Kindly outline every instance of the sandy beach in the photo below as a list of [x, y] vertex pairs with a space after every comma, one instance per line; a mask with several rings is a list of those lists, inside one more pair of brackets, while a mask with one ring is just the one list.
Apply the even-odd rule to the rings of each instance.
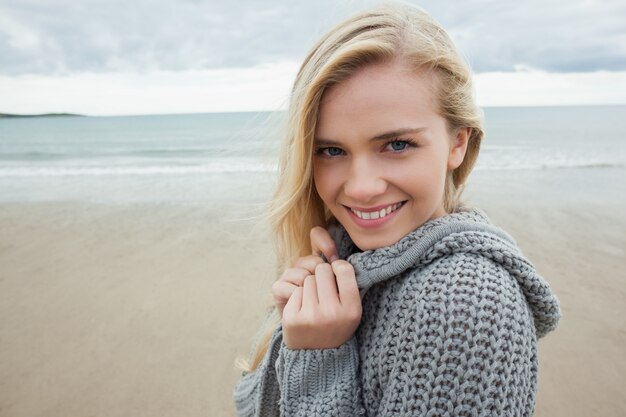
[[[234, 416], [231, 393], [238, 376], [233, 364], [237, 355], [246, 355], [269, 299], [275, 261], [266, 224], [255, 220], [241, 220], [251, 212], [246, 204], [109, 204], [68, 201], [61, 202], [7, 203], [0, 204], [0, 416]], [[563, 315], [559, 329], [539, 342], [540, 370], [536, 416], [624, 416], [626, 403], [622, 393], [626, 380], [626, 291], [625, 287], [626, 226], [623, 178], [608, 174], [614, 183], [601, 182], [601, 188], [587, 184], [564, 187], [568, 172], [539, 183], [531, 178], [516, 187], [501, 188], [515, 182], [499, 175], [497, 181], [485, 172], [467, 189], [468, 202], [484, 209], [494, 222], [509, 232], [560, 297]]]

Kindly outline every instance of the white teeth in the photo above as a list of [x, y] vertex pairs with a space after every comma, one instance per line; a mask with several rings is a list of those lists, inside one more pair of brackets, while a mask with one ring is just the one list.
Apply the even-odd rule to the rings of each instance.
[[396, 203], [378, 211], [370, 212], [362, 212], [351, 208], [350, 210], [357, 215], [360, 219], [377, 219], [382, 218], [388, 215], [392, 212], [399, 208], [403, 203]]

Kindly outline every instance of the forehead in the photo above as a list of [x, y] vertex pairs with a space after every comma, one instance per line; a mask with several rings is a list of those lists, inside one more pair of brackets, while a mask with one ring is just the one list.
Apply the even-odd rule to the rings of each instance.
[[437, 113], [434, 97], [435, 79], [432, 73], [426, 71], [418, 72], [412, 71], [403, 64], [396, 62], [365, 66], [340, 83], [331, 87], [324, 93], [320, 105], [318, 122], [316, 128], [316, 137], [332, 139], [369, 137], [385, 130], [390, 130], [412, 126], [426, 126], [442, 118]]

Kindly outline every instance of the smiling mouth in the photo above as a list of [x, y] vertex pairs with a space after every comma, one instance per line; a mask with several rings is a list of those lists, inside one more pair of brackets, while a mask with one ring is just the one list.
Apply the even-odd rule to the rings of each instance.
[[387, 216], [395, 211], [401, 207], [407, 201], [402, 201], [377, 210], [363, 211], [352, 208], [346, 206], [354, 214], [361, 219], [367, 220], [371, 220], [383, 218]]

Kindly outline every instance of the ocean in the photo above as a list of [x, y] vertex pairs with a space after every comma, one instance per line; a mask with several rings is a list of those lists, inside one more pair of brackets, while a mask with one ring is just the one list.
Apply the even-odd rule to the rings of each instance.
[[[83, 201], [111, 203], [160, 202], [177, 203], [261, 202], [267, 199], [275, 178], [277, 150], [281, 134], [282, 113], [214, 113], [198, 114], [101, 117], [0, 118], [0, 202]], [[613, 180], [607, 192], [616, 187], [623, 192], [626, 168], [626, 106], [574, 106], [558, 107], [484, 108], [486, 137], [473, 175], [480, 180], [528, 178], [539, 181], [543, 178], [577, 178], [579, 182], [589, 178], [608, 178]]]

